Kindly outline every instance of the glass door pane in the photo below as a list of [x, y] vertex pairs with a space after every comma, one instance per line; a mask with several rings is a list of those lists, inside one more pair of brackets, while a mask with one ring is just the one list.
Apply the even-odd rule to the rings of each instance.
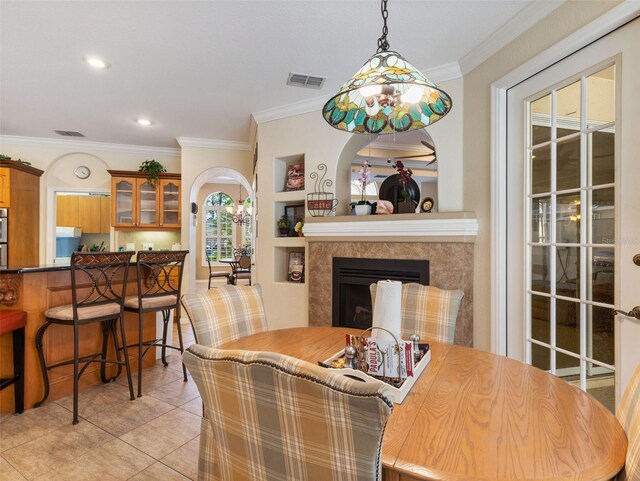
[[139, 225], [153, 225], [157, 224], [157, 189], [155, 185], [147, 181], [139, 184], [139, 204], [140, 208]]
[[162, 195], [161, 199], [162, 205], [162, 225], [179, 225], [179, 220], [178, 214], [179, 208], [179, 188], [174, 182], [163, 182], [162, 187]]
[[134, 187], [132, 183], [125, 180], [121, 180], [116, 183], [115, 197], [116, 197], [115, 203], [116, 209], [116, 224], [129, 224], [133, 225], [133, 199]]
[[615, 141], [615, 65], [604, 69], [588, 72], [578, 80], [569, 81], [541, 94], [528, 102], [529, 121], [528, 160], [529, 181], [527, 191], [528, 232], [527, 237], [527, 361], [607, 400], [606, 405], [613, 410], [614, 366], [614, 319], [612, 315], [615, 287], [614, 239], [616, 218], [614, 145]]

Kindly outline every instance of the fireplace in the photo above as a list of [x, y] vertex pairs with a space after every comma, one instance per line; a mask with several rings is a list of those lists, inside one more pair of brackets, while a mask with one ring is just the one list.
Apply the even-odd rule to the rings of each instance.
[[333, 278], [332, 285], [333, 294], [332, 319], [332, 326], [349, 327], [361, 329], [366, 329], [372, 325], [372, 306], [369, 285], [380, 280], [391, 280], [400, 281], [404, 283], [412, 282], [429, 285], [429, 260], [349, 258], [334, 257], [332, 265]]

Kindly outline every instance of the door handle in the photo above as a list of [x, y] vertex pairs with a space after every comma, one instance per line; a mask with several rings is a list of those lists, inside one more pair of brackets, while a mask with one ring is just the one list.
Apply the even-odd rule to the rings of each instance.
[[637, 319], [640, 320], [640, 306], [635, 306], [631, 311], [627, 312], [620, 310], [613, 310], [612, 313], [614, 315], [621, 314], [625, 316], [632, 317]]

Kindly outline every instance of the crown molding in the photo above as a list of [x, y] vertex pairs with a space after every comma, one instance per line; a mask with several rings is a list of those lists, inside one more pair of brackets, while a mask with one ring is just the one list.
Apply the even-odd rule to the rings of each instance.
[[257, 124], [268, 122], [315, 111], [320, 111], [329, 98], [328, 94], [321, 97], [316, 97], [293, 103], [287, 104], [274, 108], [252, 113], [252, 117]]
[[229, 150], [252, 151], [251, 143], [245, 142], [210, 139], [206, 139], [183, 137], [177, 137], [176, 139], [181, 147], [188, 147], [207, 148]]
[[438, 83], [457, 79], [463, 77], [459, 62], [450, 63], [426, 69], [421, 69], [421, 71], [428, 79], [437, 84]]
[[500, 28], [475, 48], [465, 55], [459, 62], [462, 73], [465, 75], [480, 65], [512, 41], [563, 4], [565, 0], [550, 0], [542, 2], [534, 1], [530, 3]]
[[32, 137], [5, 135], [0, 135], [0, 144], [3, 143], [31, 146], [70, 149], [91, 150], [95, 150], [134, 154], [141, 154], [155, 156], [181, 156], [181, 150], [176, 148], [171, 148], [148, 146], [125, 144], [107, 143], [81, 140], [59, 139]]

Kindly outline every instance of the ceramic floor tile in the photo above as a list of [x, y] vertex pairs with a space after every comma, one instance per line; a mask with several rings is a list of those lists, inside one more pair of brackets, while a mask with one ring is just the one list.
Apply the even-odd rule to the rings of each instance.
[[6, 417], [0, 425], [0, 452], [3, 452], [14, 447], [41, 437], [58, 428], [66, 424], [71, 424], [72, 420], [72, 413], [56, 403], [50, 402], [39, 408], [26, 410], [22, 415]]
[[79, 481], [93, 479], [103, 480], [104, 478], [125, 481], [153, 464], [155, 460], [128, 444], [118, 439], [114, 439], [99, 447], [91, 450], [83, 455], [71, 461], [60, 466], [53, 472], [37, 481], [52, 480]]
[[148, 395], [166, 402], [178, 407], [200, 396], [195, 382], [190, 377], [186, 383], [182, 379], [172, 382], [152, 391], [148, 392]]
[[151, 396], [144, 396], [133, 401], [127, 401], [108, 409], [103, 410], [93, 415], [86, 417], [87, 421], [92, 423], [113, 435], [118, 437], [136, 428], [157, 417], [174, 409], [174, 406]]
[[[126, 385], [126, 375], [124, 371], [121, 377], [125, 377], [125, 385], [115, 382], [99, 385], [79, 391], [79, 415], [82, 417], [92, 416], [106, 409], [109, 409], [118, 404], [125, 403], [130, 401], [130, 396], [128, 388]], [[73, 396], [68, 396], [54, 401], [72, 412], [73, 406]]]
[[130, 481], [188, 481], [189, 478], [187, 478], [170, 468], [160, 462], [157, 462], [130, 479]]
[[[149, 391], [153, 390], [176, 380], [182, 378], [182, 371], [165, 367], [160, 364], [144, 369], [142, 378], [143, 388], [143, 393]], [[116, 382], [127, 387], [127, 381], [126, 376], [120, 376]], [[133, 379], [134, 391], [137, 395], [137, 370], [132, 377]]]
[[202, 401], [200, 397], [192, 400], [180, 406], [180, 408], [199, 416], [202, 416], [203, 412], [203, 405]]
[[0, 481], [24, 481], [25, 479], [10, 463], [0, 456]]
[[56, 469], [61, 465], [83, 455], [90, 450], [102, 445], [115, 438], [106, 432], [83, 419], [74, 427], [70, 422], [70, 415], [68, 411], [64, 421], [69, 423], [39, 438], [3, 452], [2, 456], [27, 478], [31, 479]]
[[197, 479], [198, 471], [198, 459], [200, 435], [166, 456], [161, 460], [164, 464], [193, 480]]
[[158, 460], [175, 450], [194, 438], [199, 435], [200, 429], [201, 417], [190, 413], [181, 409], [175, 409], [135, 429], [120, 437], [124, 441], [143, 451]]

